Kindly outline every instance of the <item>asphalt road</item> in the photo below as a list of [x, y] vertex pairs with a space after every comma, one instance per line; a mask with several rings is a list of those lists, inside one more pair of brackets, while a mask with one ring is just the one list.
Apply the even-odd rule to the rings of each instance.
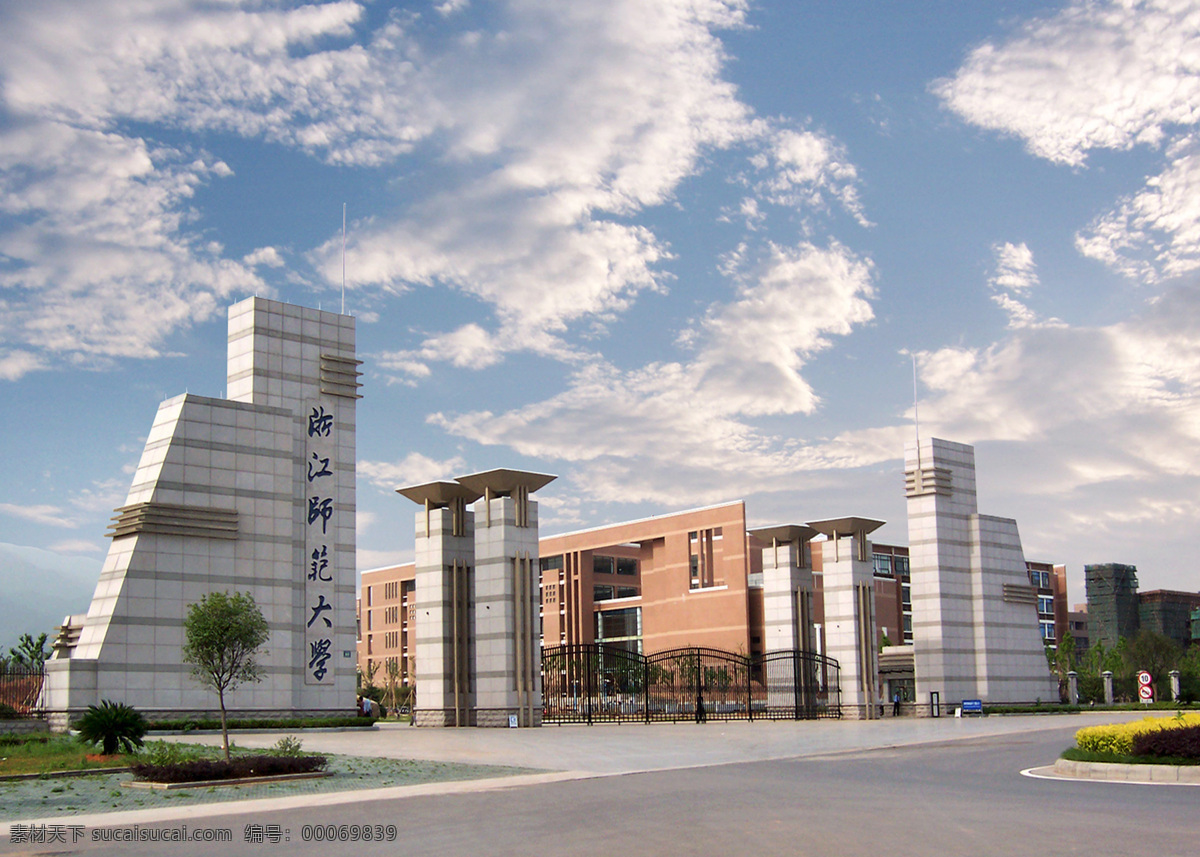
[[[91, 842], [94, 828], [86, 828], [81, 841], [38, 845], [0, 843], [0, 853], [127, 855], [247, 854], [330, 855], [530, 855], [564, 857], [621, 854], [674, 855], [866, 855], [888, 857], [911, 855], [1193, 855], [1200, 849], [1200, 787], [1038, 780], [1019, 775], [1022, 769], [1050, 763], [1071, 740], [1073, 727], [930, 745], [613, 776], [468, 794], [365, 801], [346, 805], [247, 813], [230, 804], [230, 815], [142, 826], [146, 828], [226, 828], [232, 832], [233, 842]], [[396, 825], [396, 841], [344, 842], [304, 841], [305, 826], [389, 826]], [[248, 824], [267, 833], [263, 842], [245, 842]]]

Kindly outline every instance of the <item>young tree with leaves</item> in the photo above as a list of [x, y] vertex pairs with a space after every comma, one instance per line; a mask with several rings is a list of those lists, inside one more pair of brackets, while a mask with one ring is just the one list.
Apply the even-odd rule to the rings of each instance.
[[12, 666], [28, 670], [34, 670], [41, 669], [50, 653], [46, 648], [48, 633], [42, 633], [35, 639], [30, 633], [25, 633], [20, 636], [18, 646], [10, 648], [9, 662]]
[[219, 694], [222, 734], [226, 761], [230, 760], [225, 694], [234, 690], [243, 682], [260, 682], [262, 677], [262, 669], [255, 659], [269, 635], [267, 623], [251, 594], [245, 593], [212, 592], [190, 607], [185, 622], [185, 642], [183, 648], [183, 660], [191, 666], [194, 679]]

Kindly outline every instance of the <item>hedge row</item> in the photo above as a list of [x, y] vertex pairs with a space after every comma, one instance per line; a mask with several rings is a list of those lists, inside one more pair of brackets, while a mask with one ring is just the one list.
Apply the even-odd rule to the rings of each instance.
[[1172, 757], [1191, 759], [1200, 759], [1200, 724], [1140, 734], [1134, 737], [1132, 744], [1134, 755]]
[[1086, 727], [1076, 732], [1076, 744], [1079, 749], [1093, 752], [1117, 755], [1134, 755], [1133, 744], [1135, 736], [1168, 730], [1173, 730], [1188, 726], [1200, 726], [1200, 713], [1189, 713], [1172, 717], [1148, 718], [1128, 723]]
[[131, 765], [132, 772], [138, 779], [170, 783], [194, 782], [307, 773], [325, 770], [328, 760], [320, 755], [292, 757], [288, 756], [258, 755], [234, 757], [230, 763], [223, 760], [198, 759], [165, 765], [135, 763]]
[[[269, 729], [278, 730], [310, 728], [369, 727], [375, 723], [375, 719], [352, 715], [335, 717], [285, 718], [230, 718], [227, 725], [229, 729]], [[219, 718], [203, 719], [156, 720], [148, 723], [148, 730], [153, 731], [176, 731], [219, 730], [221, 726]]]

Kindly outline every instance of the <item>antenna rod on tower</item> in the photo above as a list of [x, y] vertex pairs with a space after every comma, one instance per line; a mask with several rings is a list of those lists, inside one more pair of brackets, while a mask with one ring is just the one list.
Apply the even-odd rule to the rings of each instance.
[[916, 440], [917, 462], [918, 480], [921, 467], [921, 457], [919, 427], [918, 391], [917, 382], [917, 367], [916, 363], [915, 352], [910, 353], [912, 359], [913, 373], [914, 403], [914, 427]]
[[341, 314], [345, 315], [345, 294], [346, 272], [346, 204], [344, 201], [343, 206], [342, 240], [342, 283], [341, 306]]

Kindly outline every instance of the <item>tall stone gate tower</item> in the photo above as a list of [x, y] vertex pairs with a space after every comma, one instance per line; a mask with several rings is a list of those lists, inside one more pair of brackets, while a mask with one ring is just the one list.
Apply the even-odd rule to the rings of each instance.
[[251, 593], [267, 620], [270, 634], [259, 661], [266, 670], [263, 682], [243, 686], [230, 697], [230, 707], [245, 713], [342, 713], [353, 709], [355, 680], [355, 416], [359, 385], [353, 317], [252, 297], [229, 310], [227, 399], [183, 394], [160, 404], [124, 506], [118, 508], [109, 532], [112, 542], [88, 612], [66, 618], [47, 668], [47, 707], [59, 724], [104, 699], [125, 702], [149, 714], [183, 715], [214, 710], [215, 696], [192, 679], [181, 655], [188, 607], [213, 591]]

